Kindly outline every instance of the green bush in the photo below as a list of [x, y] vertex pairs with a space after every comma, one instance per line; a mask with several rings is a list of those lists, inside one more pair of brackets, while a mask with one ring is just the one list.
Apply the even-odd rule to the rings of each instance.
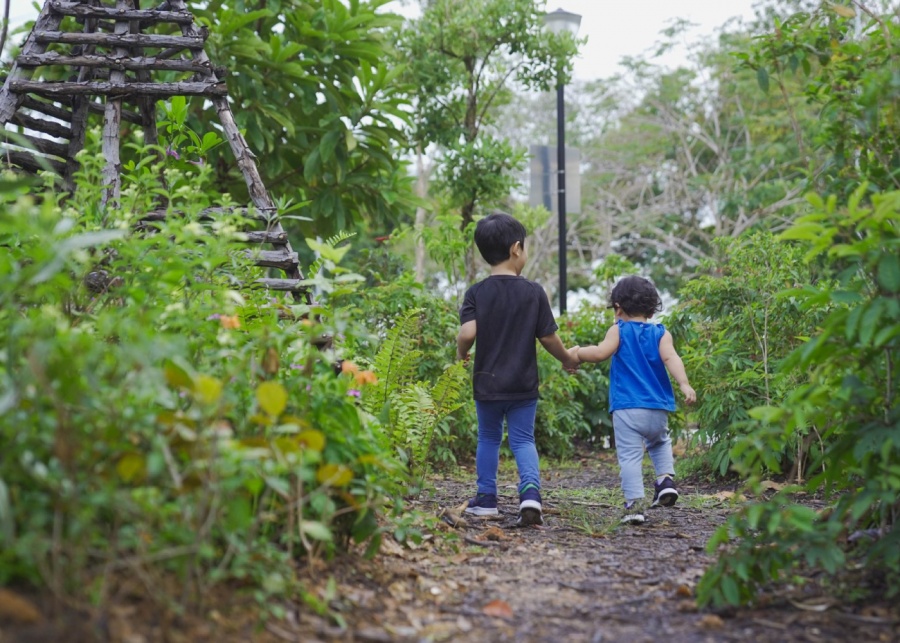
[[[817, 269], [803, 261], [803, 249], [777, 240], [769, 233], [757, 233], [744, 238], [717, 240], [719, 256], [712, 274], [688, 281], [679, 292], [680, 302], [666, 319], [693, 386], [698, 393], [698, 402], [691, 415], [697, 426], [696, 438], [709, 448], [707, 455], [709, 465], [720, 475], [726, 474], [731, 464], [731, 448], [747, 431], [748, 410], [756, 406], [781, 403], [790, 392], [806, 379], [805, 370], [780, 368], [785, 358], [815, 332], [828, 306], [802, 307], [797, 296], [786, 291], [815, 284]], [[810, 444], [806, 435], [799, 433], [770, 457], [786, 469], [795, 463], [799, 474], [808, 457]]]
[[[152, 181], [138, 169], [126, 179], [127, 210], [99, 209], [96, 184], [86, 180], [62, 209], [49, 194], [37, 201], [4, 184], [0, 215], [0, 434], [4, 454], [0, 462], [0, 583], [23, 580], [65, 594], [101, 601], [104, 573], [126, 567], [144, 574], [176, 574], [193, 602], [212, 584], [227, 578], [249, 578], [259, 594], [288, 592], [293, 586], [290, 560], [297, 555], [329, 554], [353, 541], [377, 547], [382, 529], [375, 517], [404, 489], [405, 474], [393, 454], [380, 446], [378, 420], [359, 409], [354, 378], [334, 374], [329, 355], [313, 348], [310, 341], [324, 333], [356, 334], [356, 323], [326, 304], [309, 311], [261, 291], [237, 290], [239, 284], [252, 281], [262, 271], [248, 264], [237, 243], [246, 222], [236, 217], [203, 225], [191, 215], [209, 202], [201, 189], [190, 201], [168, 192], [188, 216], [169, 218], [155, 233], [132, 234], [139, 213], [149, 209]], [[355, 283], [327, 261], [321, 276], [339, 296]], [[315, 323], [298, 319], [296, 312], [309, 312]]]
[[[871, 207], [860, 204], [868, 186], [862, 185], [853, 195], [845, 209], [838, 209], [834, 196], [825, 203], [817, 196], [810, 197], [813, 212], [799, 220], [781, 236], [801, 243], [808, 262], [824, 260], [834, 278], [792, 292], [802, 311], [829, 311], [812, 337], [796, 349], [782, 362], [782, 373], [806, 372], [807, 381], [791, 390], [783, 401], [751, 410], [752, 429], [734, 444], [731, 454], [737, 469], [754, 485], [767, 469], [778, 471], [782, 454], [800, 433], [815, 434], [817, 448], [809, 472], [816, 474], [802, 487], [808, 492], [826, 491], [833, 504], [819, 516], [797, 505], [792, 497], [782, 494], [765, 503], [748, 505], [730, 519], [709, 542], [712, 551], [736, 538], [736, 545], [724, 547], [715, 565], [706, 573], [697, 591], [701, 603], [737, 603], [754, 598], [760, 585], [783, 578], [783, 574], [803, 564], [834, 573], [849, 557], [885, 578], [888, 597], [900, 594], [900, 392], [896, 370], [900, 355], [900, 191], [873, 195]], [[752, 575], [746, 571], [764, 562]], [[840, 534], [853, 536], [844, 541], [838, 540]]]

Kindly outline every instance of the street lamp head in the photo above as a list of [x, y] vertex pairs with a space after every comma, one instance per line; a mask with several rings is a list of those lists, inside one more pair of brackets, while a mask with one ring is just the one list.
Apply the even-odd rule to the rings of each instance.
[[565, 11], [560, 8], [553, 12], [544, 15], [545, 27], [551, 32], [555, 34], [569, 33], [574, 37], [577, 35], [582, 17], [581, 15]]

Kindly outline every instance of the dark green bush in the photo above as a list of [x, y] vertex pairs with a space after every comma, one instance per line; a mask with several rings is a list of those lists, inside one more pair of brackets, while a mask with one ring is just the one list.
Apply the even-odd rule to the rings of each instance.
[[[889, 597], [900, 593], [900, 391], [896, 370], [900, 355], [900, 191], [873, 195], [871, 206], [860, 204], [868, 186], [857, 189], [845, 209], [837, 209], [835, 197], [825, 203], [815, 195], [809, 199], [814, 209], [781, 236], [801, 243], [807, 262], [824, 260], [834, 277], [791, 293], [803, 313], [829, 310], [815, 333], [783, 361], [780, 373], [802, 372], [807, 376], [781, 400], [749, 411], [753, 422], [731, 450], [734, 465], [753, 487], [767, 470], [780, 471], [783, 455], [803, 434], [816, 436], [808, 480], [801, 488], [810, 493], [825, 490], [831, 503], [829, 511], [815, 516], [784, 493], [764, 503], [748, 505], [730, 519], [709, 542], [712, 550], [726, 543], [716, 564], [706, 573], [697, 591], [702, 603], [736, 603], [754, 598], [759, 587], [803, 565], [835, 573], [849, 557], [884, 576]], [[869, 534], [864, 538], [838, 539], [857, 532]]]

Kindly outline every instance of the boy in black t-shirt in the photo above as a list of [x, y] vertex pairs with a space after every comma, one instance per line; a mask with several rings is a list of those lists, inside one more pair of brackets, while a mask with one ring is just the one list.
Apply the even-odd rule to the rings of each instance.
[[477, 335], [478, 343], [474, 361], [473, 386], [478, 422], [478, 441], [476, 454], [477, 492], [464, 511], [477, 516], [497, 515], [497, 477], [504, 419], [507, 424], [510, 447], [515, 457], [519, 476], [519, 525], [542, 524], [539, 462], [534, 440], [534, 426], [539, 384], [535, 339], [567, 369], [577, 369], [577, 360], [569, 354], [556, 333], [557, 328], [547, 296], [541, 286], [520, 276], [528, 257], [524, 245], [526, 234], [524, 226], [511, 215], [497, 212], [478, 222], [475, 232], [475, 242], [483, 258], [492, 266], [491, 275], [467, 289], [460, 313], [461, 328], [457, 337], [457, 359], [466, 360]]

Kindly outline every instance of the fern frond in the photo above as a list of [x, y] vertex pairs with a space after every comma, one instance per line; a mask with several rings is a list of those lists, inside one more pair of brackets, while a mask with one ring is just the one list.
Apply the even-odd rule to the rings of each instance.
[[462, 402], [460, 400], [464, 389], [468, 383], [468, 376], [464, 362], [458, 361], [445, 368], [445, 369], [434, 385], [432, 392], [435, 409], [440, 419], [451, 413], [461, 406]]
[[434, 404], [428, 385], [422, 382], [417, 382], [406, 388], [399, 395], [397, 401], [399, 409], [395, 434], [398, 444], [403, 444], [409, 457], [408, 465], [412, 474], [419, 477], [426, 473], [428, 449], [436, 420]]
[[[324, 241], [325, 244], [332, 248], [356, 235], [356, 232], [341, 231]], [[311, 279], [315, 278], [321, 269], [324, 263], [324, 258], [320, 256], [310, 265], [306, 273], [306, 278]]]
[[419, 342], [419, 329], [421, 309], [411, 309], [398, 319], [388, 333], [374, 360], [374, 369], [379, 379], [379, 394], [374, 402], [384, 405], [394, 392], [414, 381], [417, 364], [423, 354], [415, 348]]

